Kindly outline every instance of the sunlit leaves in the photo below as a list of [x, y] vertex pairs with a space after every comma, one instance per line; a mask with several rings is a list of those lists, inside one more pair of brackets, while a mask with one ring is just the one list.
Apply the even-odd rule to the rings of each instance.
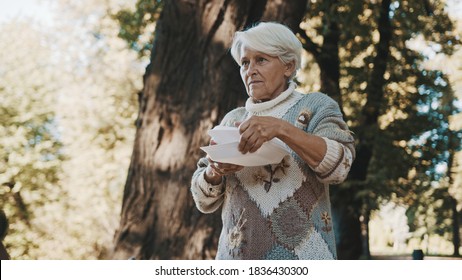
[[[329, 22], [335, 21], [341, 33], [339, 42], [340, 70], [340, 87], [342, 92], [343, 110], [347, 116], [349, 127], [359, 135], [368, 136], [357, 140], [361, 144], [374, 146], [373, 156], [367, 170], [367, 182], [355, 182], [362, 186], [364, 183], [370, 193], [378, 194], [379, 199], [396, 199], [409, 205], [416, 205], [420, 194], [426, 191], [430, 192], [439, 181], [449, 175], [444, 168], [451, 156], [461, 145], [459, 134], [450, 130], [449, 119], [458, 120], [457, 111], [454, 107], [454, 92], [449, 77], [450, 68], [444, 68], [444, 63], [436, 62], [440, 67], [430, 67], [428, 62], [440, 56], [444, 57], [452, 54], [460, 45], [460, 38], [453, 28], [453, 23], [448, 16], [444, 1], [415, 1], [402, 0], [391, 1], [389, 17], [391, 24], [391, 40], [386, 63], [387, 67], [383, 77], [385, 83], [374, 91], [383, 91], [376, 132], [373, 128], [364, 132], [366, 128], [362, 122], [364, 109], [371, 85], [371, 74], [376, 66], [377, 44], [381, 38], [378, 29], [378, 19], [381, 1], [311, 1], [310, 10], [306, 20], [302, 27], [316, 47], [305, 48], [310, 51], [320, 49], [326, 36], [326, 27]], [[364, 190], [365, 200], [373, 206], [369, 194]], [[439, 199], [428, 195], [426, 204]], [[366, 143], [364, 138], [375, 139], [373, 143]]]
[[54, 85], [49, 82], [58, 78], [60, 72], [53, 68], [52, 53], [46, 43], [49, 34], [30, 26], [25, 22], [16, 21], [0, 26], [0, 47], [2, 51], [0, 55], [1, 66], [0, 91], [0, 196], [1, 205], [10, 220], [10, 229], [8, 237], [21, 239], [11, 251], [12, 256], [27, 254], [28, 249], [38, 246], [36, 234], [17, 236], [35, 227], [34, 222], [38, 215], [34, 210], [56, 199], [59, 195], [61, 189], [58, 185], [61, 168], [61, 163], [64, 158], [57, 128], [58, 122], [55, 112], [55, 108], [57, 96]]
[[142, 87], [142, 75], [146, 62], [140, 61], [137, 53], [129, 48], [124, 40], [117, 37], [119, 25], [104, 12], [121, 9], [117, 1], [70, 1], [57, 2], [54, 25], [40, 31], [28, 21], [11, 23], [2, 27], [0, 44], [2, 48], [0, 70], [0, 190], [1, 206], [7, 213], [11, 227], [5, 241], [11, 257], [15, 259], [90, 259], [105, 258], [118, 222], [123, 186], [125, 181], [133, 143], [137, 105], [137, 93]]
[[133, 49], [140, 53], [140, 55], [145, 55], [149, 53], [152, 47], [152, 44], [154, 32], [153, 28], [152, 28], [159, 17], [163, 4], [161, 0], [137, 0], [135, 9], [122, 9], [112, 16], [120, 23], [119, 37], [127, 41]]

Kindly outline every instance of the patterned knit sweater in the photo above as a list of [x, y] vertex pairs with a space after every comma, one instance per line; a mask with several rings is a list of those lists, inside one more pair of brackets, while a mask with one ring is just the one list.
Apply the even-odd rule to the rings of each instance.
[[217, 259], [336, 259], [336, 248], [331, 215], [329, 192], [329, 184], [336, 184], [345, 180], [355, 155], [354, 139], [343, 119], [337, 103], [325, 94], [321, 93], [302, 94], [294, 90], [295, 86], [292, 82], [288, 89], [273, 100], [261, 103], [255, 103], [249, 98], [245, 107], [238, 108], [228, 113], [222, 121], [222, 125], [233, 126], [235, 122], [243, 121], [251, 115], [279, 117], [308, 133], [320, 136], [326, 141], [327, 151], [321, 163], [316, 167], [310, 167], [293, 151], [278, 164], [254, 167], [246, 167], [233, 175], [226, 176], [220, 185], [212, 185], [205, 180], [204, 175], [208, 162], [205, 158], [199, 160], [197, 169], [192, 178], [191, 191], [198, 209], [205, 213], [211, 213], [222, 207], [223, 226], [218, 245]]

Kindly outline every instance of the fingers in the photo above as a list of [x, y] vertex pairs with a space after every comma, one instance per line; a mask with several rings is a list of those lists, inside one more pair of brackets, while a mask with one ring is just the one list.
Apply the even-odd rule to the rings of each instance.
[[253, 132], [252, 134], [246, 132], [246, 133], [242, 134], [241, 136], [241, 140], [239, 146], [239, 150], [244, 154], [248, 153], [246, 152], [251, 152], [251, 153], [255, 152], [265, 143], [267, 138], [263, 136], [259, 133]]
[[232, 174], [239, 171], [244, 168], [243, 167], [243, 166], [226, 163], [222, 163], [213, 161], [208, 155], [207, 157], [206, 157], [209, 162], [209, 166], [213, 174], [217, 176], [223, 176]]
[[278, 131], [276, 123], [277, 123], [277, 119], [270, 117], [264, 117], [252, 116], [252, 117], [241, 123], [239, 127], [239, 131], [241, 135], [240, 142], [238, 148], [241, 153], [245, 154], [248, 152], [252, 153], [257, 151], [264, 143], [276, 137], [277, 137]]
[[245, 138], [241, 137], [240, 143], [239, 144], [238, 149], [242, 154], [246, 154], [247, 153], [252, 149], [253, 145], [252, 143]]
[[[240, 141], [238, 146], [238, 150], [242, 153], [245, 154], [251, 150], [257, 137], [256, 133], [255, 135], [256, 130], [252, 128], [251, 127], [251, 123], [254, 117], [251, 117], [251, 118], [243, 122], [239, 125], [239, 133], [241, 134]], [[253, 138], [251, 137], [254, 136]]]
[[251, 148], [250, 148], [249, 152], [252, 153], [256, 152], [266, 141], [265, 142], [262, 138], [258, 138]]
[[251, 123], [251, 122], [254, 117], [249, 118], [251, 119], [246, 120], [243, 122], [237, 122], [234, 124], [240, 124], [236, 127], [238, 127], [240, 135], [241, 134], [242, 134], [250, 127]]
[[242, 166], [231, 164], [214, 162], [215, 163], [211, 164], [211, 168], [218, 174], [222, 175], [222, 176], [231, 174], [236, 172], [242, 169], [244, 167]]
[[269, 140], [264, 129], [258, 124], [252, 125], [248, 124], [244, 124], [240, 126], [242, 130], [240, 142], [238, 148], [241, 153], [245, 154], [249, 152], [253, 153], [257, 151], [265, 142]]

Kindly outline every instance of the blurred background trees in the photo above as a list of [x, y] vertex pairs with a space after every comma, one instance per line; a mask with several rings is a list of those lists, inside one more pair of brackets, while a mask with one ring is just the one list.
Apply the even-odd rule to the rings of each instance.
[[[380, 203], [397, 199], [406, 205], [414, 203], [408, 199], [430, 188], [436, 177], [441, 175], [435, 168], [447, 160], [449, 145], [443, 133], [448, 131], [448, 117], [456, 112], [452, 107], [453, 93], [448, 85], [446, 76], [440, 71], [424, 67], [425, 55], [413, 49], [412, 42], [417, 41], [436, 52], [450, 55], [457, 38], [452, 31], [451, 22], [444, 10], [444, 3], [439, 1], [428, 2], [424, 1], [372, 1], [363, 3], [346, 1], [318, 1], [313, 3], [309, 11], [308, 31], [322, 36], [322, 45], [314, 42], [309, 35], [304, 36], [306, 49], [328, 61], [323, 72], [321, 63], [321, 80], [327, 80], [324, 91], [336, 97], [342, 105], [351, 128], [357, 134], [357, 157], [353, 165], [348, 182], [337, 188], [332, 188], [334, 215], [337, 225], [339, 257], [356, 259], [360, 257], [369, 258], [368, 237], [367, 227], [371, 211], [377, 209]], [[413, 176], [413, 168], [419, 174], [420, 178]], [[337, 70], [332, 72], [333, 65], [338, 65]], [[461, 143], [454, 143], [457, 150]], [[445, 101], [450, 103], [439, 107]], [[327, 43], [331, 45], [327, 48], [323, 46]], [[332, 84], [340, 85], [336, 89]]]
[[1, 24], [0, 106], [1, 110], [0, 143], [0, 181], [1, 205], [10, 221], [9, 233], [4, 241], [12, 259], [89, 259], [108, 258], [107, 251], [111, 249], [114, 232], [119, 220], [122, 191], [130, 158], [134, 135], [134, 123], [137, 112], [137, 92], [142, 88], [142, 76], [146, 62], [118, 36], [119, 24], [111, 19], [110, 13], [114, 7], [120, 8], [118, 1], [56, 1], [46, 3], [56, 17], [43, 20], [22, 18]]
[[[369, 258], [371, 254], [409, 253], [414, 249], [423, 248], [427, 254], [459, 254], [462, 201], [462, 112], [462, 49], [460, 45], [462, 9], [455, 1], [371, 1], [324, 0], [300, 2], [306, 8], [300, 18], [284, 16], [285, 8], [278, 15], [271, 1], [230, 1], [224, 4], [201, 1], [188, 7], [191, 18], [173, 18], [172, 2], [147, 0], [119, 1], [84, 1], [45, 2], [55, 16], [49, 21], [43, 22], [21, 19], [0, 22], [0, 111], [0, 202], [10, 221], [10, 229], [5, 241], [12, 259], [90, 259], [113, 258], [212, 258], [216, 232], [210, 226], [218, 220], [195, 213], [187, 193], [187, 182], [199, 153], [195, 147], [207, 143], [205, 131], [218, 122], [225, 111], [245, 100], [235, 66], [225, 52], [232, 32], [260, 19], [287, 20], [305, 45], [304, 68], [298, 77], [299, 86], [306, 91], [321, 90], [338, 100], [358, 141], [358, 154], [348, 181], [342, 185], [331, 187], [340, 258]], [[203, 132], [181, 134], [194, 143], [181, 157], [178, 149], [167, 148], [181, 126]], [[180, 57], [192, 66], [173, 69], [192, 90], [184, 91], [167, 77], [173, 70], [159, 66], [176, 61]], [[164, 47], [173, 34], [193, 43], [192, 34], [196, 34], [199, 42], [188, 44], [191, 55], [181, 54], [181, 48], [169, 52]], [[180, 225], [182, 219], [190, 224], [178, 226], [177, 236], [158, 238], [172, 230], [157, 217], [169, 212]], [[186, 208], [173, 210], [172, 197], [181, 192]], [[188, 75], [203, 71], [217, 74], [189, 81]], [[145, 130], [144, 142], [135, 142], [135, 130]], [[200, 109], [189, 100], [209, 97]], [[126, 180], [133, 145], [136, 151], [147, 151], [133, 155], [131, 172]], [[160, 162], [161, 158], [185, 158], [164, 166]], [[234, 99], [224, 98], [221, 94], [229, 84], [235, 84], [225, 95], [234, 94]], [[194, 25], [210, 35], [208, 39], [190, 28]], [[153, 60], [145, 71], [149, 54]], [[172, 172], [176, 168], [182, 170], [181, 176]], [[188, 239], [198, 241], [193, 249]], [[146, 118], [157, 120], [147, 126]], [[135, 162], [151, 163], [143, 167]], [[224, 45], [209, 44], [218, 40]], [[156, 83], [155, 77], [164, 79]]]
[[37, 242], [43, 234], [44, 228], [34, 222], [40, 220], [43, 210], [59, 200], [62, 189], [58, 182], [62, 172], [61, 163], [65, 158], [61, 151], [63, 147], [57, 127], [57, 119], [55, 107], [57, 102], [56, 86], [47, 82], [58, 79], [58, 73], [53, 66], [52, 60], [52, 50], [46, 46], [48, 34], [41, 33], [24, 22], [16, 22], [2, 25], [0, 29], [0, 42], [2, 51], [0, 55], [1, 64], [0, 69], [1, 76], [0, 85], [0, 118], [1, 122], [0, 133], [0, 177], [2, 205], [10, 221], [9, 233], [7, 243], [15, 244], [13, 256], [32, 254], [38, 246]]

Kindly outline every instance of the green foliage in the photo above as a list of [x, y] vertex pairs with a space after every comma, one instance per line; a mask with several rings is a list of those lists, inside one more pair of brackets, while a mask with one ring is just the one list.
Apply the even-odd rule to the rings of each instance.
[[[394, 200], [410, 207], [409, 213], [410, 223], [426, 214], [410, 209], [438, 202], [448, 190], [447, 186], [436, 192], [433, 186], [448, 176], [441, 168], [451, 155], [460, 150], [462, 136], [459, 131], [450, 131], [449, 119], [459, 113], [454, 106], [454, 93], [446, 70], [428, 66], [428, 61], [437, 56], [448, 56], [453, 54], [460, 45], [460, 38], [454, 30], [453, 22], [448, 15], [444, 1], [391, 1], [389, 16], [391, 24], [391, 38], [384, 85], [380, 90], [384, 92], [379, 111], [378, 130], [366, 129], [363, 122], [364, 107], [366, 103], [371, 75], [375, 67], [374, 62], [380, 37], [378, 22], [381, 1], [325, 1], [311, 1], [306, 23], [302, 25], [314, 44], [308, 46], [309, 52], [327, 55], [319, 52], [324, 40], [335, 30], [339, 31], [340, 83], [343, 106], [351, 129], [358, 135], [367, 136], [357, 140], [361, 145], [367, 144], [374, 147], [372, 159], [367, 169], [366, 182], [349, 181], [342, 187], [354, 186], [355, 199], [367, 204], [367, 209], [376, 209], [381, 201]], [[447, 204], [442, 203], [434, 213], [447, 211]], [[328, 29], [331, 24], [337, 25], [337, 29]], [[373, 143], [366, 143], [364, 139], [372, 139]]]
[[145, 62], [139, 60], [138, 54], [127, 46], [126, 42], [117, 37], [118, 24], [102, 11], [121, 9], [117, 0], [111, 1], [61, 1], [62, 6], [57, 6], [57, 18], [52, 26], [32, 28], [32, 21], [16, 22], [1, 25], [0, 42], [3, 51], [0, 55], [0, 121], [0, 195], [2, 206], [8, 216], [10, 227], [4, 242], [12, 259], [107, 259], [118, 222], [121, 207], [123, 186], [126, 178], [134, 136], [137, 105], [137, 93], [141, 88]]
[[[144, 62], [140, 62], [151, 50], [155, 24], [163, 7], [163, 1], [138, 0], [132, 8], [120, 8], [118, 0], [102, 1], [62, 1], [58, 8], [56, 25], [49, 29], [52, 33], [45, 33], [30, 27], [30, 23], [13, 23], [1, 26], [0, 87], [0, 202], [9, 219], [10, 230], [5, 240], [10, 253], [14, 259], [92, 259], [105, 258], [118, 223], [122, 192], [134, 137], [134, 121], [136, 117], [136, 93], [141, 87]], [[453, 105], [454, 91], [460, 97], [462, 76], [460, 42], [444, 9], [444, 1], [402, 1], [392, 1], [392, 39], [386, 75], [385, 96], [380, 109], [379, 130], [374, 144], [375, 148], [367, 179], [355, 193], [355, 198], [368, 203], [369, 210], [377, 208], [382, 200], [392, 200], [406, 205], [411, 228], [420, 239], [429, 234], [447, 235], [450, 228], [449, 202], [454, 197], [462, 203], [462, 168], [461, 140], [462, 116]], [[345, 112], [352, 130], [360, 131], [360, 120], [379, 36], [377, 28], [380, 1], [327, 1], [313, 1], [304, 26], [314, 43], [321, 47], [324, 36], [329, 36], [327, 26], [335, 22], [340, 33], [340, 84]], [[438, 65], [454, 64], [452, 74], [428, 63], [437, 57], [453, 57]], [[454, 155], [454, 165], [445, 172], [440, 166]], [[350, 185], [346, 184], [339, 187], [347, 189]], [[313, 83], [310, 88], [320, 88]]]
[[128, 9], [122, 9], [112, 16], [120, 23], [119, 37], [123, 39], [129, 43], [130, 47], [140, 53], [140, 56], [144, 56], [151, 52], [154, 33], [149, 27], [154, 25], [160, 15], [163, 5], [163, 1], [159, 0], [137, 0], [136, 6], [134, 10]]
[[[141, 88], [144, 68], [135, 51], [131, 50], [123, 40], [117, 37], [118, 25], [109, 15], [95, 13], [100, 10], [118, 10], [118, 1], [79, 1], [81, 7], [91, 7], [97, 20], [93, 22], [83, 21], [77, 29], [71, 22], [66, 22], [58, 27], [62, 30], [68, 30], [68, 35], [59, 42], [64, 50], [70, 45], [76, 44], [82, 47], [73, 52], [60, 53], [63, 60], [71, 61], [69, 68], [61, 69], [66, 78], [66, 86], [59, 90], [60, 98], [58, 102], [57, 114], [60, 119], [60, 129], [65, 151], [69, 158], [63, 165], [63, 175], [62, 184], [68, 192], [68, 214], [64, 222], [67, 231], [59, 238], [66, 241], [52, 258], [93, 259], [107, 258], [112, 246], [112, 239], [118, 224], [121, 206], [123, 186], [126, 179], [135, 132], [135, 123], [137, 106], [137, 93]], [[86, 18], [85, 14], [70, 11], [70, 14], [60, 14], [66, 18]], [[50, 242], [47, 246], [57, 246], [55, 242]], [[78, 61], [77, 57], [84, 57], [83, 62]], [[69, 3], [64, 1], [64, 8]]]
[[[406, 178], [410, 170], [417, 168], [417, 172], [426, 177], [419, 179], [427, 181], [435, 180], [438, 175], [435, 171], [436, 165], [447, 159], [447, 142], [448, 118], [457, 112], [448, 109], [453, 99], [452, 92], [447, 77], [440, 70], [424, 69], [423, 64], [427, 58], [423, 53], [413, 50], [410, 44], [413, 40], [419, 41], [435, 52], [448, 55], [452, 53], [454, 44], [447, 43], [458, 41], [451, 29], [452, 24], [444, 10], [444, 3], [435, 1], [430, 8], [424, 5], [424, 1], [393, 1], [391, 9], [392, 36], [389, 59], [387, 65], [385, 94], [382, 102], [381, 115], [379, 119], [379, 135], [375, 137], [376, 141], [373, 161], [368, 173], [368, 179], [373, 192], [381, 194], [387, 200], [394, 191], [392, 187], [403, 188], [399, 179]], [[367, 82], [367, 77], [361, 78], [351, 75], [349, 80], [354, 84], [358, 84], [353, 87], [361, 89], [361, 83]], [[366, 66], [370, 64], [375, 53], [371, 52], [363, 59], [364, 64], [357, 67]], [[364, 48], [364, 43], [362, 39], [356, 49]], [[357, 56], [350, 56], [353, 61], [364, 53], [359, 52]], [[349, 96], [350, 88], [344, 88], [345, 96]], [[371, 39], [373, 44], [375, 31], [371, 31]], [[354, 50], [355, 41], [348, 42]], [[358, 95], [363, 97], [365, 93], [359, 91]], [[370, 17], [378, 13], [371, 12]], [[361, 116], [355, 114], [353, 119]]]
[[[457, 103], [459, 108], [462, 109], [462, 63], [461, 65], [462, 57], [462, 46], [458, 45], [452, 56], [448, 57], [440, 57], [434, 61], [434, 65], [443, 65], [449, 74], [451, 85], [455, 93], [455, 97], [458, 99]], [[460, 213], [462, 210], [462, 151], [455, 151], [452, 164], [448, 166], [448, 174], [451, 176], [452, 182], [449, 187], [449, 194], [457, 200], [458, 204], [457, 208]], [[460, 112], [450, 117], [450, 129], [453, 131], [462, 131], [462, 112]], [[459, 15], [456, 31], [457, 29], [458, 38], [462, 38], [462, 16]], [[456, 133], [455, 138], [457, 139], [461, 139], [462, 135]]]
[[[55, 112], [56, 96], [53, 85], [48, 82], [58, 78], [58, 73], [50, 65], [52, 54], [44, 41], [47, 35], [23, 22], [11, 22], [0, 27], [0, 62], [0, 142], [0, 205], [10, 220], [9, 235], [16, 236], [26, 231], [40, 231], [33, 222], [37, 216], [35, 209], [43, 206], [58, 199], [61, 189], [58, 184], [63, 159], [62, 146], [57, 128], [57, 121]], [[15, 255], [27, 254], [29, 248], [38, 246], [38, 242], [35, 238], [36, 234], [28, 235], [23, 238], [13, 239], [15, 246]], [[31, 57], [31, 49], [35, 50]]]
[[[457, 45], [452, 56], [436, 56], [428, 60], [427, 68], [440, 69], [448, 74], [449, 78], [441, 79], [439, 75], [433, 78], [434, 83], [447, 91], [455, 89], [454, 96], [442, 90], [438, 93], [433, 93], [427, 90], [429, 109], [426, 114], [432, 122], [438, 124], [421, 139], [422, 145], [416, 150], [428, 161], [437, 161], [441, 170], [431, 172], [423, 170], [420, 171], [434, 174], [431, 184], [421, 180], [413, 187], [417, 190], [409, 197], [409, 207], [407, 213], [409, 221], [417, 236], [421, 239], [427, 234], [437, 234], [441, 236], [449, 236], [452, 240], [454, 211], [461, 211], [462, 197], [462, 185], [460, 180], [462, 173], [460, 157], [461, 153], [462, 125], [458, 122], [458, 118], [461, 114], [460, 98], [462, 97], [460, 89], [460, 80], [456, 77], [460, 77], [460, 59], [456, 58], [460, 55], [461, 46]], [[460, 17], [456, 31], [457, 37], [460, 39], [462, 23]], [[444, 81], [450, 80], [449, 85]], [[454, 105], [459, 101], [459, 106]], [[435, 71], [441, 75], [445, 74]]]
[[[402, 31], [394, 33], [393, 55], [389, 69], [401, 69], [394, 73], [390, 71], [390, 80], [398, 85], [398, 94], [388, 94], [388, 103], [399, 110], [392, 110], [393, 113], [400, 112], [406, 117], [401, 121], [396, 121], [385, 130], [391, 131], [392, 136], [391, 143], [401, 144], [403, 153], [397, 153], [395, 158], [399, 158], [390, 170], [403, 170], [408, 174], [401, 174], [394, 180], [391, 190], [397, 194], [398, 200], [408, 206], [408, 220], [413, 230], [422, 237], [427, 234], [438, 234], [442, 236], [451, 231], [450, 204], [446, 203], [450, 198], [447, 187], [442, 186], [443, 179], [448, 177], [447, 173], [440, 169], [461, 146], [461, 131], [451, 131], [449, 127], [449, 120], [450, 116], [457, 114], [458, 110], [454, 107], [454, 95], [447, 75], [439, 69], [431, 68], [425, 65], [430, 58], [436, 54], [452, 55], [454, 49], [454, 45], [459, 43], [449, 18], [444, 11], [444, 3], [436, 1], [430, 9], [421, 2], [413, 3], [402, 1], [396, 10], [395, 17], [401, 19], [394, 23], [396, 27], [406, 27], [407, 32]], [[425, 45], [424, 49], [418, 52], [410, 47], [413, 43]], [[390, 152], [379, 145], [378, 156]], [[393, 155], [388, 161], [377, 160], [380, 164], [393, 162]], [[374, 170], [379, 170], [384, 168], [377, 165]], [[446, 217], [444, 224], [439, 218]], [[411, 11], [421, 11], [412, 15]], [[392, 92], [389, 88], [387, 94]], [[383, 197], [388, 199], [389, 195]]]

